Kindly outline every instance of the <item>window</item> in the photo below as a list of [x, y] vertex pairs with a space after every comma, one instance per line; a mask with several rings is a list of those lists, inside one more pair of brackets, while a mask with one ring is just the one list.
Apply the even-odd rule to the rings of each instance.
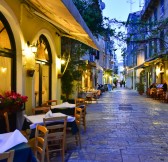
[[163, 16], [164, 14], [164, 0], [161, 0], [160, 3], [160, 16]]
[[154, 13], [154, 21], [156, 24], [157, 20], [157, 8], [155, 8]]
[[163, 29], [160, 33], [160, 51], [164, 51], [164, 31]]
[[147, 56], [147, 44], [145, 47], [145, 59], [149, 58]]
[[154, 54], [158, 53], [157, 52], [157, 40], [155, 38], [154, 43]]
[[10, 90], [16, 91], [16, 51], [15, 53], [16, 49], [13, 34], [9, 24], [6, 19], [0, 11], [0, 80], [1, 86], [0, 93], [6, 91], [12, 91]]
[[152, 55], [152, 41], [149, 41], [149, 57], [153, 56]]
[[148, 21], [149, 25], [149, 29], [148, 27], [149, 31], [152, 29], [152, 18], [150, 17]]

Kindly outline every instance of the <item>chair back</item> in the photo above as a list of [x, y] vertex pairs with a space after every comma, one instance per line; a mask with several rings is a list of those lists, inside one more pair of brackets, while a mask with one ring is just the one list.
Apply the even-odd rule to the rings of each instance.
[[81, 120], [80, 124], [84, 126], [84, 130], [86, 131], [86, 106], [87, 104], [85, 99], [83, 98], [76, 98], [75, 101], [76, 107], [81, 108], [82, 108], [82, 113]]
[[[4, 116], [6, 127], [6, 131], [9, 132], [10, 132], [10, 127], [8, 113], [6, 112], [5, 111]], [[28, 139], [28, 135], [29, 136], [26, 131], [21, 131], [23, 130], [19, 131], [23, 134], [22, 135], [26, 136], [24, 137]]]
[[48, 131], [46, 127], [44, 126], [38, 125], [36, 126], [35, 139], [35, 144], [34, 149], [36, 158], [41, 162], [45, 162], [45, 152], [47, 147], [47, 143]]
[[78, 126], [79, 128], [80, 123], [81, 125], [82, 113], [82, 108], [76, 107], [75, 110], [75, 119], [76, 123]]
[[48, 142], [48, 147], [47, 152], [48, 162], [50, 158], [49, 159], [49, 154], [54, 152], [61, 151], [62, 153], [62, 161], [64, 161], [65, 146], [66, 134], [67, 120], [67, 116], [60, 116], [62, 117], [57, 117], [45, 118], [43, 119], [44, 125], [48, 130], [49, 131], [47, 140]]
[[46, 100], [46, 105], [51, 106], [57, 105], [57, 100], [48, 100], [47, 102]]
[[81, 105], [85, 105], [86, 103], [84, 98], [76, 98], [75, 101], [75, 105], [77, 106]]
[[6, 131], [9, 132], [10, 132], [10, 128], [9, 123], [8, 113], [6, 112], [5, 111], [4, 116], [6, 127]]
[[51, 108], [47, 106], [45, 107], [40, 107], [32, 108], [32, 112], [34, 115], [39, 114], [43, 114], [47, 113], [50, 109]]
[[14, 154], [14, 150], [10, 150], [12, 151], [1, 153], [0, 154], [0, 160], [7, 160], [7, 162], [13, 162]]

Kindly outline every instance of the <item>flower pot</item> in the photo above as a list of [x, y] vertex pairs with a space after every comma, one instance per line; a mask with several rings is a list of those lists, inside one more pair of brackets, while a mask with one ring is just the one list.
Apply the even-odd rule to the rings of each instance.
[[25, 108], [24, 104], [20, 105], [1, 105], [0, 103], [0, 114], [1, 114], [5, 113], [3, 112], [14, 113], [25, 110]]
[[143, 92], [140, 91], [139, 94], [142, 95], [143, 95]]
[[25, 108], [24, 104], [20, 105], [6, 105], [0, 104], [0, 133], [4, 133], [6, 131], [6, 127], [4, 119], [4, 113], [7, 112], [8, 114], [9, 121], [10, 127], [10, 131], [14, 131], [16, 128], [16, 124], [17, 112], [23, 111]]

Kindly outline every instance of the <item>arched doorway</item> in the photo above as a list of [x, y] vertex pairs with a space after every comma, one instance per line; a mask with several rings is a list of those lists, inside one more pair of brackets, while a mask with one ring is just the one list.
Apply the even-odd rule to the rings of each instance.
[[51, 49], [49, 43], [47, 39], [44, 35], [40, 35], [39, 39], [37, 43], [36, 63], [35, 76], [35, 96], [35, 100], [36, 106], [40, 106], [45, 103], [45, 102], [51, 98], [51, 63], [52, 65]]
[[16, 48], [13, 34], [10, 26], [8, 22], [2, 13], [0, 11], [0, 81], [1, 85], [0, 92], [1, 93], [5, 91], [12, 91], [10, 90], [16, 91]]

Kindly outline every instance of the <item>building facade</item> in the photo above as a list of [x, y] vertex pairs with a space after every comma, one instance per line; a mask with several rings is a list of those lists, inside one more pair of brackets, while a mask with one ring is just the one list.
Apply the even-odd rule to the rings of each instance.
[[27, 114], [31, 114], [32, 108], [41, 105], [50, 99], [55, 99], [60, 100], [61, 92], [61, 80], [59, 76], [61, 72], [61, 37], [70, 37], [79, 41], [97, 50], [99, 50], [92, 34], [88, 28], [74, 5], [71, 1], [64, 0], [62, 1], [52, 1], [48, 0], [42, 3], [36, 0], [27, 0], [22, 2], [18, 0], [13, 1], [9, 0], [1, 0], [0, 7], [0, 80], [1, 84], [0, 93], [1, 94], [5, 91], [15, 91], [23, 95], [28, 96], [28, 101], [25, 106]]
[[[163, 83], [165, 79], [167, 82], [168, 80], [168, 64], [167, 57], [168, 53], [167, 49], [168, 45], [167, 28], [168, 10], [167, 11], [168, 1], [166, 0], [146, 0], [144, 4], [144, 6], [138, 17], [138, 23], [140, 31], [138, 34], [137, 32], [138, 38], [131, 37], [135, 40], [132, 42], [135, 42], [135, 47], [131, 48], [128, 43], [127, 54], [127, 64], [126, 62], [127, 70], [127, 79], [132, 78], [128, 80], [133, 84], [129, 87], [135, 89], [135, 84], [138, 82], [143, 82], [145, 86], [146, 90], [153, 82], [156, 83]], [[130, 26], [127, 26], [128, 30], [130, 29]], [[131, 31], [134, 32], [138, 30], [136, 30]], [[132, 74], [130, 76], [130, 70]], [[128, 35], [129, 37], [129, 32]], [[135, 60], [134, 58], [135, 55]]]

